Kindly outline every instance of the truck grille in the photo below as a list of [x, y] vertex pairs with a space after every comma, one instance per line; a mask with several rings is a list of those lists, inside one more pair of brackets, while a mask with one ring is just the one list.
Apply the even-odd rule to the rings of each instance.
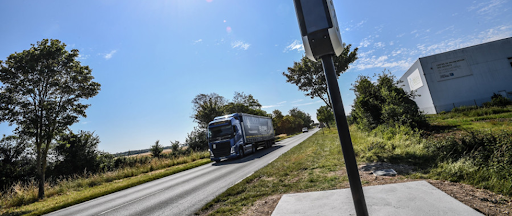
[[214, 157], [218, 158], [219, 157], [225, 157], [230, 155], [230, 153], [231, 147], [230, 142], [224, 142], [220, 143], [216, 143], [216, 148], [212, 150]]

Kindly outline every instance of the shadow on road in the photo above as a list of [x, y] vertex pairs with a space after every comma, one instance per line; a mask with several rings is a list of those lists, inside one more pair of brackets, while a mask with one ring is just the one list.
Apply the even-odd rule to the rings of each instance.
[[254, 153], [246, 156], [244, 158], [238, 159], [234, 159], [226, 160], [219, 162], [214, 163], [212, 166], [220, 166], [232, 164], [236, 164], [243, 163], [257, 159], [261, 158], [270, 153], [280, 148], [284, 147], [283, 145], [279, 144], [275, 144], [270, 148], [266, 148], [268, 149], [262, 148], [261, 148]]

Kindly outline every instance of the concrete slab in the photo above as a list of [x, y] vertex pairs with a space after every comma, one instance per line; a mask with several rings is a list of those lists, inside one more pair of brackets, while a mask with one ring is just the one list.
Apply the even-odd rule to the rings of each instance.
[[[397, 216], [401, 215], [406, 216], [416, 215], [421, 216], [439, 216], [437, 215], [450, 216], [460, 215], [467, 216], [481, 216], [482, 214], [458, 201], [425, 181], [412, 182], [384, 185], [363, 187], [369, 215], [390, 215]], [[272, 215], [273, 216], [306, 215], [356, 215], [350, 189], [335, 190], [283, 195]]]

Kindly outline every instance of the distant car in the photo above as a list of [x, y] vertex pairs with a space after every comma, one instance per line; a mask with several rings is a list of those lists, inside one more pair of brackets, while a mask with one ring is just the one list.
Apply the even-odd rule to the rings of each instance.
[[302, 130], [303, 133], [308, 132], [308, 128], [306, 127], [305, 126]]

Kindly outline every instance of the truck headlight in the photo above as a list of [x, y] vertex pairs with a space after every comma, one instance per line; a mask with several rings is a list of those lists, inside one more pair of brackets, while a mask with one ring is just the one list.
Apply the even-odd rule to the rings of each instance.
[[235, 154], [235, 146], [232, 146], [230, 154]]

